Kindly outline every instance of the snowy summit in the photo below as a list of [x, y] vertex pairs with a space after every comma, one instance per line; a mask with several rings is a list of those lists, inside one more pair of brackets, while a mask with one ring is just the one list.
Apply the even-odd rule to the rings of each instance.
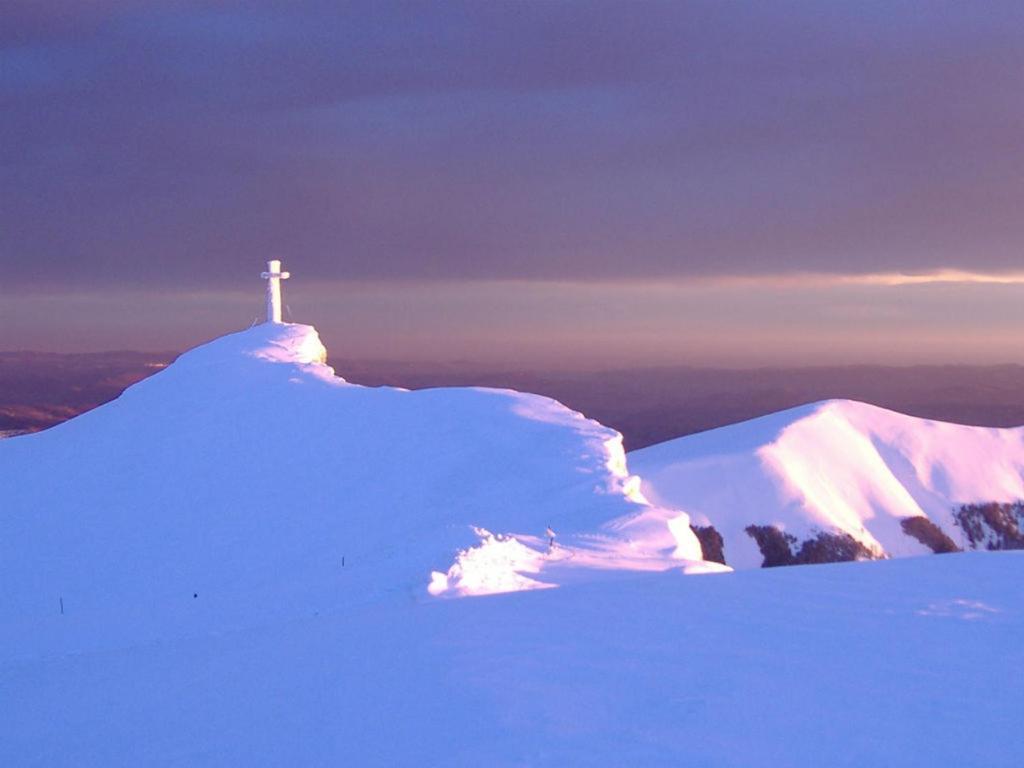
[[[0, 442], [5, 514], [0, 544], [0, 574], [6, 587], [6, 620], [47, 614], [59, 595], [70, 605], [104, 611], [144, 603], [156, 614], [194, 598], [231, 604], [240, 597], [267, 608], [283, 601], [315, 606], [327, 592], [341, 599], [364, 600], [396, 593], [410, 596], [478, 594], [557, 585], [586, 571], [698, 567], [702, 552], [684, 514], [651, 506], [638, 492], [638, 481], [627, 474], [620, 435], [547, 398], [508, 391], [466, 388], [417, 391], [356, 386], [334, 375], [316, 330], [306, 325], [267, 323], [219, 339], [184, 354], [167, 369], [132, 387], [115, 401], [50, 430]], [[547, 528], [558, 534], [552, 547]]]

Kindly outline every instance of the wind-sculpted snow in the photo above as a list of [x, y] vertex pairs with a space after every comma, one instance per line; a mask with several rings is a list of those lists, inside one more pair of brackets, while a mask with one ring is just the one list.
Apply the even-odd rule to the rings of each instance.
[[[299, 325], [261, 325], [193, 349], [161, 372], [127, 390], [118, 400], [42, 433], [0, 442], [0, 584], [0, 611], [7, 641], [59, 606], [116, 620], [142, 606], [150, 616], [172, 616], [198, 602], [241, 620], [289, 608], [401, 598], [428, 599], [429, 584], [435, 594], [469, 595], [557, 583], [567, 567], [562, 554], [575, 554], [572, 570], [684, 568], [701, 553], [684, 514], [647, 504], [626, 469], [620, 435], [546, 398], [509, 391], [464, 388], [415, 391], [355, 386], [334, 375], [315, 329]], [[498, 541], [516, 556], [491, 556]], [[545, 532], [550, 525], [557, 537], [553, 557]], [[452, 577], [450, 590], [433, 573]]]
[[1024, 430], [978, 428], [917, 419], [861, 403], [830, 400], [630, 453], [630, 468], [643, 478], [642, 490], [654, 503], [687, 511], [696, 525], [711, 525], [723, 536], [725, 561], [732, 567], [757, 567], [768, 559], [764, 546], [767, 541], [791, 550], [780, 559], [796, 563], [855, 557], [894, 557], [950, 550], [950, 542], [963, 549], [976, 548], [978, 536], [968, 536], [957, 515], [962, 505], [1017, 502], [1024, 499]]

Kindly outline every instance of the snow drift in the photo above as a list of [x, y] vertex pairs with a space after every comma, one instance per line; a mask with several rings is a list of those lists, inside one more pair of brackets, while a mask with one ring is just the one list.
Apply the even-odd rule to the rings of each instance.
[[[700, 560], [700, 548], [681, 513], [648, 505], [626, 470], [620, 435], [547, 398], [508, 391], [464, 388], [415, 391], [355, 386], [334, 375], [316, 331], [309, 326], [268, 324], [223, 337], [185, 354], [165, 370], [125, 391], [119, 399], [47, 431], [0, 441], [0, 583], [0, 614], [6, 622], [52, 613], [59, 599], [81, 611], [146, 606], [150, 612], [173, 612], [196, 600], [232, 606], [250, 616], [271, 605], [320, 603], [325, 594], [351, 602], [392, 595], [471, 594], [555, 585], [572, 570], [621, 569], [659, 570]], [[553, 549], [544, 532], [549, 525], [557, 535]]]
[[754, 568], [772, 560], [798, 562], [802, 549], [805, 561], [892, 557], [979, 548], [1016, 548], [1020, 543], [1021, 506], [1017, 503], [1024, 498], [1024, 430], [978, 428], [918, 419], [858, 402], [829, 400], [629, 453], [630, 468], [643, 478], [642, 491], [652, 502], [688, 511], [695, 526], [711, 526], [723, 537], [725, 561], [732, 567]]

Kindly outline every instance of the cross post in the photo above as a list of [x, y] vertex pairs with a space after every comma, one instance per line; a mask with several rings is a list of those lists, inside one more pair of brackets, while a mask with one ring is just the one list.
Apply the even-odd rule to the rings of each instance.
[[290, 273], [281, 271], [281, 260], [269, 260], [267, 264], [267, 271], [261, 273], [261, 278], [267, 281], [266, 295], [267, 323], [282, 324], [280, 280], [290, 278]]

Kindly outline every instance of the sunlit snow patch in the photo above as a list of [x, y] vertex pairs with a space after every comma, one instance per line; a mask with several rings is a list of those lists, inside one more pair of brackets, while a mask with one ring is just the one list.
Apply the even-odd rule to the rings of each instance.
[[524, 573], [537, 573], [541, 570], [542, 554], [526, 546], [512, 536], [495, 535], [482, 528], [474, 528], [475, 533], [482, 538], [481, 544], [461, 551], [447, 573], [433, 572], [428, 590], [433, 595], [465, 596], [490, 594], [546, 588], [554, 586], [530, 578]]
[[[732, 572], [729, 567], [695, 558], [679, 557], [675, 539], [668, 533], [669, 546], [665, 547], [664, 520], [656, 515], [670, 512], [651, 508], [625, 521], [613, 521], [623, 530], [632, 526], [633, 531], [660, 532], [647, 539], [634, 540], [623, 536], [582, 533], [566, 536], [564, 543], [549, 544], [544, 538], [522, 534], [494, 534], [482, 528], [473, 529], [481, 539], [480, 545], [460, 551], [446, 573], [433, 571], [427, 591], [435, 597], [466, 597], [555, 587], [612, 575], [616, 572], [656, 572], [677, 569], [688, 575]], [[544, 582], [534, 577], [543, 574]]]

